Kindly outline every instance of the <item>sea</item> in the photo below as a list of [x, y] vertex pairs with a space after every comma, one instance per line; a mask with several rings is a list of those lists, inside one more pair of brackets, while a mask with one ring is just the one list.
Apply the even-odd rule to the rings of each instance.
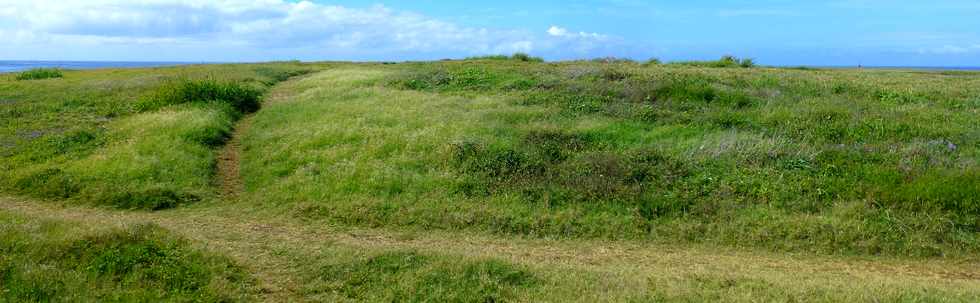
[[[968, 66], [864, 66], [861, 68], [876, 69], [885, 69], [908, 70], [917, 70], [950, 71], [980, 71], [980, 66], [976, 66], [972, 67]], [[860, 67], [854, 66], [830, 66], [826, 68], [858, 68]]]
[[[201, 62], [136, 62], [114, 61], [6, 61], [0, 60], [0, 73], [18, 72], [35, 68], [57, 68], [75, 70], [110, 68], [132, 68], [173, 66], [193, 64], [201, 64]], [[866, 66], [863, 68], [880, 69], [899, 69], [922, 70], [951, 70], [974, 71], [980, 71], [980, 66], [974, 67], [963, 67], [947, 66], [939, 67], [917, 66]], [[812, 66], [816, 68], [858, 68], [855, 66]]]
[[130, 62], [108, 61], [4, 61], [0, 60], [0, 73], [18, 72], [35, 68], [55, 68], [75, 70], [110, 68], [130, 68], [155, 67], [174, 66], [192, 64], [199, 64], [201, 63], [181, 62]]

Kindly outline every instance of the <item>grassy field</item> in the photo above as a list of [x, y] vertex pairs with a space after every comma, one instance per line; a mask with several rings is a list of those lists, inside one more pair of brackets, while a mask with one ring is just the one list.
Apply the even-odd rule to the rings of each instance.
[[765, 301], [972, 302], [980, 298], [980, 73], [871, 70], [764, 68], [734, 57], [716, 62], [640, 63], [614, 59], [553, 63], [517, 55], [451, 61], [390, 64], [277, 63], [57, 72], [59, 76], [0, 75], [0, 301], [261, 301], [640, 302]]
[[235, 121], [244, 114], [255, 111], [263, 90], [293, 75], [312, 71], [311, 67], [285, 64], [201, 66], [144, 70], [106, 70], [65, 72], [63, 77], [39, 80], [14, 80], [15, 75], [1, 75], [0, 84], [0, 148], [0, 185], [5, 191], [29, 195], [44, 199], [63, 200], [128, 208], [161, 209], [213, 197], [212, 178], [217, 149], [231, 133]]
[[979, 78], [977, 74], [914, 73], [898, 71], [741, 69], [589, 63], [536, 64], [519, 61], [488, 60], [333, 69], [289, 85], [298, 96], [260, 111], [244, 140], [243, 172], [249, 205], [278, 207], [294, 217], [363, 226], [400, 226], [447, 230], [476, 229], [500, 234], [650, 240], [669, 243], [692, 242], [833, 254], [926, 256], [973, 255], [980, 251], [980, 169]]

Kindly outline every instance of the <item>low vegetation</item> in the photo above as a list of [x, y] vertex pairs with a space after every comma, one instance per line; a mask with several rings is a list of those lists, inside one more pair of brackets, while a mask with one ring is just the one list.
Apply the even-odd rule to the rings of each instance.
[[131, 209], [164, 209], [214, 196], [212, 185], [217, 148], [229, 137], [237, 119], [258, 109], [262, 93], [272, 84], [309, 71], [307, 67], [289, 63], [274, 65], [207, 66], [161, 69], [156, 75], [134, 70], [100, 71], [78, 71], [78, 78], [71, 81], [27, 83], [11, 82], [0, 84], [0, 99], [14, 99], [0, 109], [5, 118], [0, 127], [2, 181], [0, 186], [10, 191], [47, 199], [66, 200]]
[[685, 61], [671, 62], [670, 64], [676, 65], [700, 67], [721, 68], [734, 68], [732, 67], [750, 68], [755, 67], [755, 63], [754, 59], [748, 58], [744, 58], [740, 59], [730, 55], [726, 55], [715, 61]]
[[38, 80], [56, 78], [61, 78], [64, 76], [62, 71], [60, 69], [52, 68], [36, 68], [19, 73], [16, 78], [18, 80]]
[[466, 60], [474, 61], [475, 60], [510, 60], [526, 62], [544, 62], [543, 58], [531, 56], [525, 53], [516, 53], [510, 56], [504, 55], [493, 55], [473, 57], [467, 58]]
[[980, 73], [756, 67], [751, 60], [725, 56], [720, 61], [667, 63], [616, 58], [548, 63], [525, 54], [441, 61], [388, 64], [287, 62], [64, 72], [64, 78], [50, 81], [18, 81], [14, 74], [0, 76], [0, 301], [381, 301], [522, 302], [617, 301], [654, 302], [851, 301], [978, 301], [977, 259], [980, 248]]
[[393, 301], [426, 302], [436, 301], [449, 302], [504, 302], [513, 301], [539, 284], [539, 280], [525, 269], [501, 261], [489, 260], [476, 261], [428, 255], [413, 251], [394, 251], [365, 256], [349, 253], [345, 256], [328, 258], [308, 275], [310, 279], [304, 290], [307, 296], [324, 301], [350, 300], [369, 302], [389, 302]]
[[587, 63], [542, 64], [510, 61], [423, 63], [330, 72], [304, 82], [300, 99], [261, 111], [246, 139], [244, 177], [255, 201], [276, 201], [300, 216], [368, 226], [414, 226], [443, 229], [479, 229], [497, 233], [566, 237], [628, 238], [670, 242], [694, 242], [837, 254], [932, 256], [977, 253], [979, 224], [976, 197], [980, 196], [977, 160], [977, 78], [887, 71], [804, 71], [773, 69], [694, 69], [680, 65], [643, 66], [627, 63]]
[[199, 301], [238, 301], [254, 297], [255, 290], [249, 274], [227, 259], [192, 248], [186, 240], [154, 225], [137, 225], [122, 229], [89, 230], [58, 221], [29, 219], [0, 212], [0, 301], [19, 302], [120, 301], [171, 301], [176, 302]]

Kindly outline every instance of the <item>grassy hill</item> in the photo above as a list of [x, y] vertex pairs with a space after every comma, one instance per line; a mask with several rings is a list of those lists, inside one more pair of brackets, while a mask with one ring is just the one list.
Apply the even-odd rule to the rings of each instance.
[[664, 242], [694, 242], [837, 254], [875, 254], [932, 256], [978, 253], [980, 178], [980, 126], [977, 122], [980, 88], [976, 75], [930, 73], [701, 68], [590, 63], [535, 64], [518, 61], [484, 61], [408, 64], [391, 67], [339, 67], [291, 84], [298, 97], [271, 105], [257, 115], [244, 140], [243, 172], [249, 205], [276, 205], [296, 217], [367, 226], [412, 226], [428, 229], [477, 229], [497, 233], [535, 236], [646, 239]]
[[5, 300], [338, 301], [897, 301], [972, 301], [980, 298], [980, 100], [980, 73], [876, 70], [758, 68], [748, 64], [641, 64], [620, 60], [546, 63], [518, 58], [492, 57], [453, 61], [391, 64], [279, 63], [59, 72], [59, 78], [0, 75], [0, 210], [0, 297]]

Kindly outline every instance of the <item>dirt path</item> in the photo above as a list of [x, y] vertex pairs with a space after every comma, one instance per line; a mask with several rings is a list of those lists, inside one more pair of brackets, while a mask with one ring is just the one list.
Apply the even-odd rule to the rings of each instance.
[[81, 207], [66, 207], [22, 199], [0, 197], [0, 211], [7, 211], [32, 217], [74, 221], [92, 226], [107, 227], [151, 222], [190, 238], [203, 247], [230, 256], [256, 275], [267, 301], [289, 301], [301, 296], [302, 282], [297, 280], [304, 265], [296, 256], [313, 256], [324, 247], [340, 245], [356, 249], [375, 250], [409, 249], [435, 253], [480, 258], [496, 258], [545, 269], [581, 270], [600, 273], [622, 283], [637, 283], [631, 287], [643, 287], [643, 283], [652, 277], [658, 277], [705, 273], [723, 273], [734, 277], [749, 276], [775, 281], [791, 281], [805, 285], [861, 285], [869, 287], [900, 287], [904, 285], [922, 285], [963, 289], [980, 289], [980, 260], [918, 260], [838, 258], [767, 253], [693, 247], [678, 247], [637, 243], [600, 241], [527, 239], [460, 233], [428, 232], [423, 234], [395, 232], [377, 229], [355, 229], [303, 224], [271, 218], [260, 218], [237, 214], [233, 209], [212, 208], [200, 209], [187, 208], [155, 213], [104, 210]]
[[232, 136], [228, 141], [219, 154], [217, 164], [217, 176], [222, 196], [228, 200], [236, 200], [241, 192], [245, 189], [239, 170], [240, 166], [241, 140], [242, 135], [246, 132], [251, 124], [252, 116], [250, 115], [238, 122]]
[[[923, 260], [813, 256], [693, 246], [673, 246], [634, 242], [591, 240], [553, 240], [491, 235], [467, 232], [426, 231], [422, 232], [328, 226], [299, 222], [292, 218], [242, 211], [234, 203], [244, 189], [240, 173], [242, 138], [248, 131], [253, 119], [249, 116], [240, 121], [233, 136], [222, 150], [217, 167], [221, 191], [228, 203], [185, 207], [161, 212], [134, 212], [59, 205], [20, 198], [0, 196], [0, 210], [35, 218], [74, 221], [91, 228], [120, 227], [134, 224], [153, 223], [186, 237], [202, 248], [229, 256], [253, 273], [263, 291], [261, 299], [271, 302], [301, 301], [303, 296], [302, 273], [310, 271], [308, 258], [322, 256], [325, 247], [342, 247], [366, 251], [413, 250], [442, 255], [478, 258], [494, 258], [522, 264], [559, 277], [563, 271], [584, 271], [603, 276], [603, 286], [584, 281], [582, 292], [608, 296], [618, 288], [645, 289], [655, 279], [684, 279], [700, 275], [760, 279], [775, 287], [797, 287], [801, 289], [841, 288], [860, 289], [899, 289], [915, 286], [949, 289], [972, 294], [980, 291], [980, 259], [935, 259]], [[265, 104], [287, 100], [293, 93], [279, 85], [270, 91]]]
[[[243, 136], [250, 128], [255, 112], [242, 118], [237, 124], [231, 137], [222, 149], [217, 159], [216, 172], [218, 186], [224, 199], [233, 201], [238, 199], [240, 193], [244, 191], [244, 183], [240, 174], [242, 145], [241, 140]], [[264, 106], [285, 100], [292, 95], [289, 91], [282, 89], [283, 84], [300, 80], [308, 76], [300, 76], [278, 84], [271, 89], [263, 102]]]

